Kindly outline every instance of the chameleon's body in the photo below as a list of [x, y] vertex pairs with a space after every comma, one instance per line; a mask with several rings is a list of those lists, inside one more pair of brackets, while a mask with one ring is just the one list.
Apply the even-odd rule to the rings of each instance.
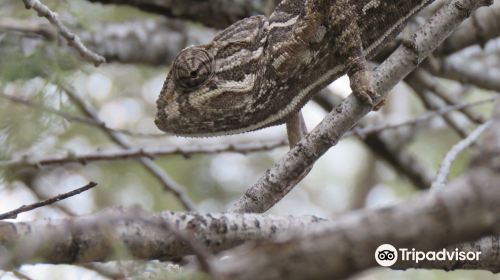
[[347, 72], [351, 79], [351, 88], [368, 103], [373, 96], [367, 76], [365, 57], [373, 57], [384, 44], [395, 37], [410, 17], [433, 0], [283, 0], [270, 17], [256, 16], [241, 20], [219, 33], [210, 44], [186, 48], [178, 55], [171, 68], [157, 102], [158, 110], [155, 122], [160, 129], [177, 135], [200, 136], [231, 134], [249, 131], [285, 122], [290, 115], [298, 111], [317, 91]]

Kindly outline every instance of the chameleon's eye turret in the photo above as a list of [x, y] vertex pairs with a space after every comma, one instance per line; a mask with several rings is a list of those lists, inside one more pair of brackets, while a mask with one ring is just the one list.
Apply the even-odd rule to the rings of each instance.
[[209, 81], [214, 72], [214, 60], [210, 54], [203, 49], [196, 47], [192, 47], [184, 50], [175, 58], [172, 69], [176, 86], [183, 90], [191, 90], [199, 88], [202, 85]]

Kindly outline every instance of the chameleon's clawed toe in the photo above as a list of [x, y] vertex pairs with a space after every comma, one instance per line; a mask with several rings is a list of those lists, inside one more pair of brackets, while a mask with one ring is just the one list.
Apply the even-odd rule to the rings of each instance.
[[354, 90], [353, 93], [358, 99], [364, 103], [364, 104], [369, 105], [372, 107], [374, 106], [374, 102], [378, 95], [374, 91], [367, 89], [363, 90]]
[[377, 111], [382, 107], [385, 105], [386, 99], [382, 97], [372, 89], [366, 89], [363, 91], [353, 91], [353, 94], [361, 101], [365, 104], [371, 106], [373, 109], [373, 111]]
[[386, 98], [385, 97], [381, 98], [380, 97], [378, 94], [377, 101], [374, 105], [373, 107], [373, 111], [377, 111], [384, 106], [386, 102]]
[[353, 89], [353, 94], [361, 101], [365, 104], [370, 106], [377, 110], [380, 103], [379, 98], [380, 100], [380, 95], [376, 92], [372, 85], [372, 77], [370, 73], [366, 70], [360, 70], [350, 74], [351, 86], [352, 91]]

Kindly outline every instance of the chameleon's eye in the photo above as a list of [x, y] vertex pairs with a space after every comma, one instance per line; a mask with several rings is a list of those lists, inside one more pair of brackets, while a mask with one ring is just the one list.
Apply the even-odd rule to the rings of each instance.
[[183, 50], [174, 61], [172, 70], [173, 72], [176, 85], [182, 89], [186, 90], [190, 90], [198, 88], [210, 79], [214, 71], [214, 61], [208, 52], [200, 48], [193, 47]]

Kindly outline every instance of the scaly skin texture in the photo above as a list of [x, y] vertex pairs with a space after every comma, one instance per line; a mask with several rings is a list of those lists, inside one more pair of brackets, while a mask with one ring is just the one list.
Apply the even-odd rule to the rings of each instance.
[[283, 0], [270, 17], [254, 16], [237, 22], [218, 34], [209, 44], [189, 47], [180, 52], [174, 61], [157, 101], [156, 125], [163, 131], [183, 136], [210, 136], [240, 133], [283, 123], [296, 112], [318, 91], [342, 75], [347, 73], [351, 80], [351, 87], [357, 96], [370, 104], [377, 96], [371, 91], [370, 76], [367, 70], [365, 58], [373, 57], [382, 46], [397, 35], [409, 18], [433, 0]]

